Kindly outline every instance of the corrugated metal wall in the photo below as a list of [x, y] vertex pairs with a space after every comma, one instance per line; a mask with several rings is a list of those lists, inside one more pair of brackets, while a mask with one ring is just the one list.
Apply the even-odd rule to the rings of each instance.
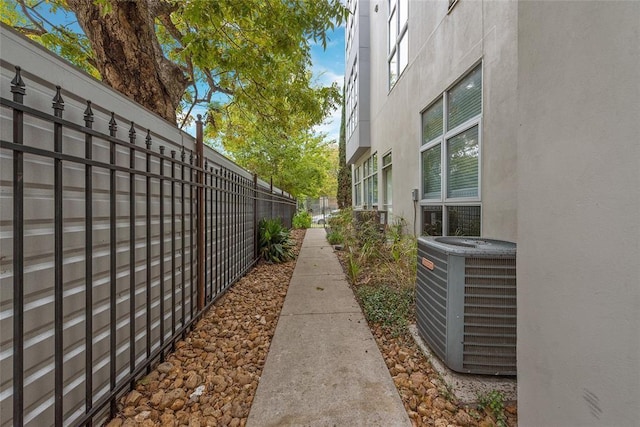
[[[132, 378], [145, 374], [149, 359], [159, 358], [197, 315], [197, 160], [190, 155], [195, 149], [195, 140], [36, 45], [1, 27], [2, 38], [0, 134], [2, 141], [0, 156], [0, 426], [13, 424], [16, 392], [23, 391], [20, 416], [25, 425], [75, 424], [89, 418], [85, 413], [100, 406], [96, 419], [108, 416], [113, 390], [126, 390]], [[278, 216], [290, 225], [296, 202], [285, 195], [274, 195], [263, 181], [255, 182], [252, 175], [205, 146], [204, 200], [205, 303], [210, 303], [254, 264], [255, 219]], [[26, 94], [23, 133], [23, 234], [23, 282], [16, 286], [14, 263], [15, 210], [14, 178], [16, 153], [14, 134], [14, 109], [11, 90], [16, 65], [21, 65]], [[52, 100], [56, 94], [55, 85], [60, 85], [64, 106], [61, 120], [54, 125]], [[16, 349], [14, 319], [22, 317], [23, 352]], [[55, 127], [61, 127], [61, 156], [53, 155]], [[61, 202], [61, 228], [56, 239], [56, 197]], [[23, 361], [22, 377], [14, 375], [16, 353]], [[14, 290], [21, 286], [24, 301], [16, 307]], [[62, 242], [62, 253], [56, 257], [56, 243]], [[93, 100], [88, 116], [87, 99]], [[90, 125], [96, 132], [90, 132], [82, 125]]]

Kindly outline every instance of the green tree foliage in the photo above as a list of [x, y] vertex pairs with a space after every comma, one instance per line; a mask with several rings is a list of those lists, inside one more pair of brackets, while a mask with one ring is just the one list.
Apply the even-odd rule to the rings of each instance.
[[[206, 108], [206, 134], [214, 146], [222, 147], [235, 161], [266, 179], [272, 177], [275, 185], [295, 195], [315, 196], [330, 188], [335, 169], [332, 165], [332, 151], [322, 136], [313, 136], [311, 129], [322, 122], [342, 98], [337, 86], [320, 87], [312, 82], [310, 48], [312, 42], [326, 46], [328, 31], [342, 22], [347, 12], [339, 0], [148, 0], [142, 1], [96, 0], [0, 0], [1, 20], [27, 36], [49, 48], [168, 120], [183, 126], [191, 120], [193, 108], [198, 105]], [[52, 13], [61, 13], [70, 18], [71, 25], [56, 25], [45, 18]]]
[[[221, 121], [241, 118], [240, 110], [259, 120], [261, 127], [287, 132], [294, 122], [308, 129], [319, 123], [340, 98], [337, 87], [313, 87], [309, 71], [311, 41], [327, 45], [327, 31], [343, 21], [346, 11], [339, 0], [195, 0], [191, 1], [165, 0], [130, 1], [110, 0], [0, 0], [1, 20], [95, 75], [100, 75], [105, 82], [171, 121], [185, 124], [194, 105], [205, 105], [213, 131], [221, 128]], [[83, 31], [74, 31], [72, 26], [55, 25], [45, 18], [50, 12], [73, 14]]]
[[12, 27], [27, 37], [68, 60], [72, 63], [95, 77], [100, 79], [100, 74], [96, 68], [92, 50], [89, 41], [84, 35], [78, 33], [66, 25], [55, 25], [47, 18], [45, 12], [56, 13], [64, 11], [63, 2], [51, 2], [41, 5], [42, 1], [28, 0], [17, 1], [7, 0], [0, 0], [0, 21]]
[[293, 131], [287, 134], [270, 135], [265, 131], [253, 133], [252, 137], [246, 137], [253, 132], [248, 131], [247, 135], [243, 132], [237, 135], [226, 134], [222, 139], [222, 145], [231, 158], [243, 167], [257, 174], [265, 179], [272, 179], [273, 185], [297, 197], [305, 196], [318, 197], [325, 186], [330, 185], [332, 170], [336, 170], [331, 157], [335, 151], [335, 146], [325, 140], [323, 135], [315, 135], [308, 131]]

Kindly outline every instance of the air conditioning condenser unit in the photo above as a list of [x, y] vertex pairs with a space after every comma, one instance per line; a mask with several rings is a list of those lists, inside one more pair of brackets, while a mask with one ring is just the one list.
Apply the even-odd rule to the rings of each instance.
[[474, 237], [423, 237], [418, 239], [418, 271], [416, 295], [417, 323], [419, 333], [433, 351], [451, 370], [466, 373], [501, 375], [516, 375], [516, 243]]

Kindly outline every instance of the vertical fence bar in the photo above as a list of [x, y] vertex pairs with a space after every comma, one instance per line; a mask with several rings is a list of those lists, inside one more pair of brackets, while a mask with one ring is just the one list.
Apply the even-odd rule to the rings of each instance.
[[189, 162], [190, 178], [189, 176], [190, 198], [190, 289], [189, 293], [190, 297], [190, 319], [193, 319], [194, 315], [194, 239], [195, 230], [194, 223], [194, 210], [195, 206], [194, 195], [194, 170], [193, 165], [194, 155], [193, 151], [190, 151]]
[[[24, 348], [24, 224], [24, 183], [23, 179], [24, 165], [24, 153], [20, 151], [13, 151], [13, 269], [13, 420], [14, 426], [21, 426], [23, 422]], [[13, 101], [22, 104], [26, 94], [25, 85], [21, 77], [21, 68], [16, 66], [16, 73], [11, 82], [11, 91], [13, 95]], [[23, 145], [23, 130], [24, 112], [13, 108], [13, 143]]]
[[215, 229], [216, 252], [216, 273], [215, 277], [216, 289], [216, 295], [219, 291], [220, 287], [220, 251], [221, 247], [220, 243], [219, 220], [219, 216], [220, 198], [221, 194], [220, 190], [219, 177], [220, 168], [215, 170], [215, 205], [215, 223], [214, 231]]
[[[171, 230], [171, 308], [172, 306], [171, 315], [171, 320], [172, 342], [175, 343], [173, 339], [175, 335], [176, 325], [176, 321], [175, 317], [176, 313], [176, 244], [175, 197], [175, 161], [176, 151], [171, 149]], [[175, 346], [172, 343], [172, 350]]]
[[[151, 221], [151, 178], [149, 174], [151, 171], [151, 150], [152, 141], [149, 128], [145, 139], [146, 151], [146, 173], [147, 171], [146, 181], [146, 266], [146, 350], [147, 360], [151, 354], [151, 323], [152, 319], [151, 312], [151, 258], [152, 254], [151, 247], [151, 230], [152, 226]], [[148, 367], [146, 372], [150, 372], [150, 367]]]
[[238, 178], [238, 175], [234, 173], [232, 176], [233, 180], [233, 219], [234, 223], [233, 224], [234, 244], [233, 257], [233, 277], [235, 281], [239, 273], [238, 262], [238, 252], [240, 240], [238, 229], [239, 224], [238, 211], [239, 202], [238, 193], [238, 186], [237, 182]]
[[204, 163], [202, 172], [202, 198], [203, 208], [198, 212], [203, 212], [202, 231], [203, 237], [203, 250], [204, 254], [203, 259], [204, 271], [203, 275], [204, 277], [202, 291], [203, 289], [203, 308], [208, 300], [207, 297], [208, 281], [209, 275], [208, 271], [210, 263], [209, 260], [209, 249], [207, 243], [207, 210], [208, 200], [207, 179], [208, 159], [204, 159]]
[[[186, 279], [185, 275], [186, 271], [186, 256], [185, 252], [186, 248], [185, 239], [185, 222], [186, 224], [185, 215], [185, 151], [183, 146], [181, 152], [181, 323], [182, 328], [186, 323], [185, 303], [186, 293]], [[183, 332], [183, 339], [186, 335], [186, 332]]]
[[247, 250], [246, 227], [246, 222], [247, 218], [246, 217], [247, 205], [248, 199], [247, 201], [246, 184], [247, 180], [243, 177], [241, 180], [242, 185], [241, 189], [242, 193], [242, 237], [243, 235], [242, 244], [242, 263], [243, 271], [247, 266], [246, 258], [247, 254]]
[[210, 249], [209, 249], [211, 269], [209, 288], [210, 288], [210, 299], [213, 299], [216, 294], [214, 287], [216, 266], [214, 260], [215, 260], [214, 253], [214, 233], [213, 222], [214, 218], [213, 213], [214, 200], [213, 173], [214, 168], [211, 165], [209, 172], [209, 189], [210, 195], [208, 211], [209, 209], [209, 223], [208, 227], [209, 231], [209, 243]]
[[204, 169], [203, 136], [203, 129], [202, 116], [198, 114], [196, 124], [196, 146], [198, 162], [197, 166], [199, 169], [198, 173], [197, 208], [198, 206], [197, 217], [198, 223], [197, 230], [198, 234], [197, 239], [198, 264], [197, 281], [198, 305], [198, 311], [203, 310], [205, 303], [205, 293], [204, 289], [205, 271], [204, 260], [205, 262], [205, 250], [204, 235], [205, 231], [204, 227], [205, 223], [204, 218], [205, 209], [204, 202]]
[[[136, 315], [136, 303], [135, 299], [136, 295], [136, 272], [135, 266], [136, 262], [135, 251], [136, 241], [135, 224], [136, 216], [135, 218], [136, 188], [135, 181], [136, 177], [135, 172], [135, 158], [136, 154], [135, 147], [136, 131], [132, 120], [129, 132], [130, 152], [129, 150], [130, 162], [130, 172], [129, 177], [130, 181], [129, 196], [130, 215], [129, 218], [129, 229], [130, 233], [129, 240], [129, 259], [130, 291], [129, 295], [130, 301], [129, 309], [130, 313], [129, 324], [130, 329], [129, 332], [130, 336], [129, 345], [130, 353], [129, 355], [130, 373], [134, 373], [136, 354], [135, 349]], [[132, 378], [130, 386], [132, 389], [135, 385], [135, 382]]]
[[[62, 159], [54, 159], [54, 280], [54, 364], [55, 368], [54, 381], [55, 386], [54, 421], [56, 426], [61, 426], [63, 422], [63, 324], [64, 316], [63, 305], [63, 204]], [[56, 93], [53, 99], [54, 116], [61, 119], [65, 104], [60, 93], [61, 87], [56, 85]], [[62, 124], [55, 122], [54, 127], [54, 151], [62, 154]]]
[[228, 282], [229, 275], [228, 274], [228, 257], [229, 249], [228, 214], [229, 210], [228, 183], [228, 173], [227, 169], [223, 169], [223, 202], [222, 206], [223, 238], [223, 248], [224, 252], [223, 263], [223, 270], [224, 274], [223, 279], [223, 288], [226, 289]]
[[[160, 187], [159, 192], [160, 203], [159, 208], [160, 221], [159, 226], [159, 240], [160, 254], [159, 258], [160, 278], [159, 288], [160, 290], [160, 299], [159, 303], [160, 309], [159, 325], [160, 329], [160, 347], [163, 347], [165, 336], [164, 322], [165, 320], [165, 308], [164, 304], [165, 296], [164, 292], [165, 278], [164, 259], [165, 255], [164, 248], [164, 182], [164, 155], [165, 147], [160, 145], [159, 172], [160, 177], [159, 182]], [[160, 360], [164, 361], [165, 352], [163, 349], [160, 354]]]
[[[110, 225], [110, 347], [109, 351], [110, 369], [110, 390], [113, 391], [116, 386], [116, 323], [117, 319], [116, 312], [116, 222], [116, 169], [110, 168], [110, 213], [109, 217]], [[115, 118], [115, 113], [112, 112], [109, 124], [109, 131], [112, 138], [116, 138], [117, 126]], [[116, 146], [114, 141], [110, 140], [109, 144], [110, 148], [110, 165], [116, 165]], [[116, 412], [116, 400], [114, 395], [110, 399], [110, 416], [113, 417]]]
[[[93, 189], [92, 180], [92, 166], [88, 164], [85, 167], [85, 413], [89, 412], [93, 405], [93, 351], [93, 290], [92, 286], [93, 282], [93, 246], [92, 223], [93, 211], [92, 207], [93, 199], [92, 193]], [[84, 113], [85, 128], [91, 129], [94, 120], [91, 105], [91, 101], [87, 101], [87, 107]], [[85, 133], [85, 159], [92, 159], [92, 137], [89, 133]]]
[[253, 174], [253, 196], [254, 194], [253, 203], [253, 240], [254, 240], [253, 244], [254, 248], [253, 259], [254, 261], [258, 259], [258, 206], [258, 179], [257, 174]]

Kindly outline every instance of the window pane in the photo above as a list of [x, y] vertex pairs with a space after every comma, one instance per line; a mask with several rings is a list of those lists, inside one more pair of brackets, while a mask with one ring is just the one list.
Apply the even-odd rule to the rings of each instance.
[[443, 102], [441, 97], [438, 101], [422, 114], [422, 120], [423, 132], [422, 143], [423, 145], [443, 134]]
[[480, 229], [481, 211], [480, 206], [447, 206], [448, 230], [448, 236], [480, 236]]
[[369, 205], [370, 195], [370, 190], [369, 179], [367, 178], [363, 180], [364, 184], [364, 198], [363, 202], [365, 205]]
[[392, 167], [388, 167], [383, 170], [384, 188], [385, 193], [384, 194], [384, 209], [390, 211], [392, 203]]
[[433, 236], [442, 236], [442, 206], [424, 206], [423, 209], [422, 220], [423, 218], [422, 235]]
[[356, 206], [360, 206], [362, 204], [361, 197], [361, 185], [360, 183], [355, 185], [355, 204]]
[[422, 153], [423, 192], [423, 199], [441, 199], [441, 145], [439, 144], [423, 152]]
[[372, 172], [376, 173], [378, 166], [378, 162], [377, 153], [374, 153], [371, 160], [372, 164]]
[[474, 127], [452, 138], [447, 141], [447, 151], [448, 161], [447, 182], [448, 184], [447, 197], [451, 198], [470, 197], [478, 197], [478, 126]]
[[372, 205], [377, 205], [378, 201], [378, 178], [377, 174], [372, 176]]
[[473, 117], [481, 113], [481, 98], [482, 94], [481, 79], [481, 66], [478, 66], [453, 88], [448, 95], [448, 124], [447, 129], [452, 129]]
[[401, 73], [408, 64], [408, 31], [404, 33], [404, 34], [399, 44], [399, 72]]
[[389, 22], [388, 45], [388, 52], [391, 53], [395, 46], [396, 41], [397, 37], [397, 19], [395, 11], [393, 11], [390, 16]]
[[408, 0], [400, 0], [399, 5], [399, 21], [400, 29], [406, 23], [408, 16]]
[[384, 167], [391, 164], [392, 160], [392, 154], [390, 153], [386, 155], [385, 155], [382, 160], [383, 164], [383, 168]]
[[394, 52], [393, 56], [392, 57], [389, 62], [389, 86], [391, 89], [395, 83], [397, 79], [398, 74], [397, 73], [397, 52]]

